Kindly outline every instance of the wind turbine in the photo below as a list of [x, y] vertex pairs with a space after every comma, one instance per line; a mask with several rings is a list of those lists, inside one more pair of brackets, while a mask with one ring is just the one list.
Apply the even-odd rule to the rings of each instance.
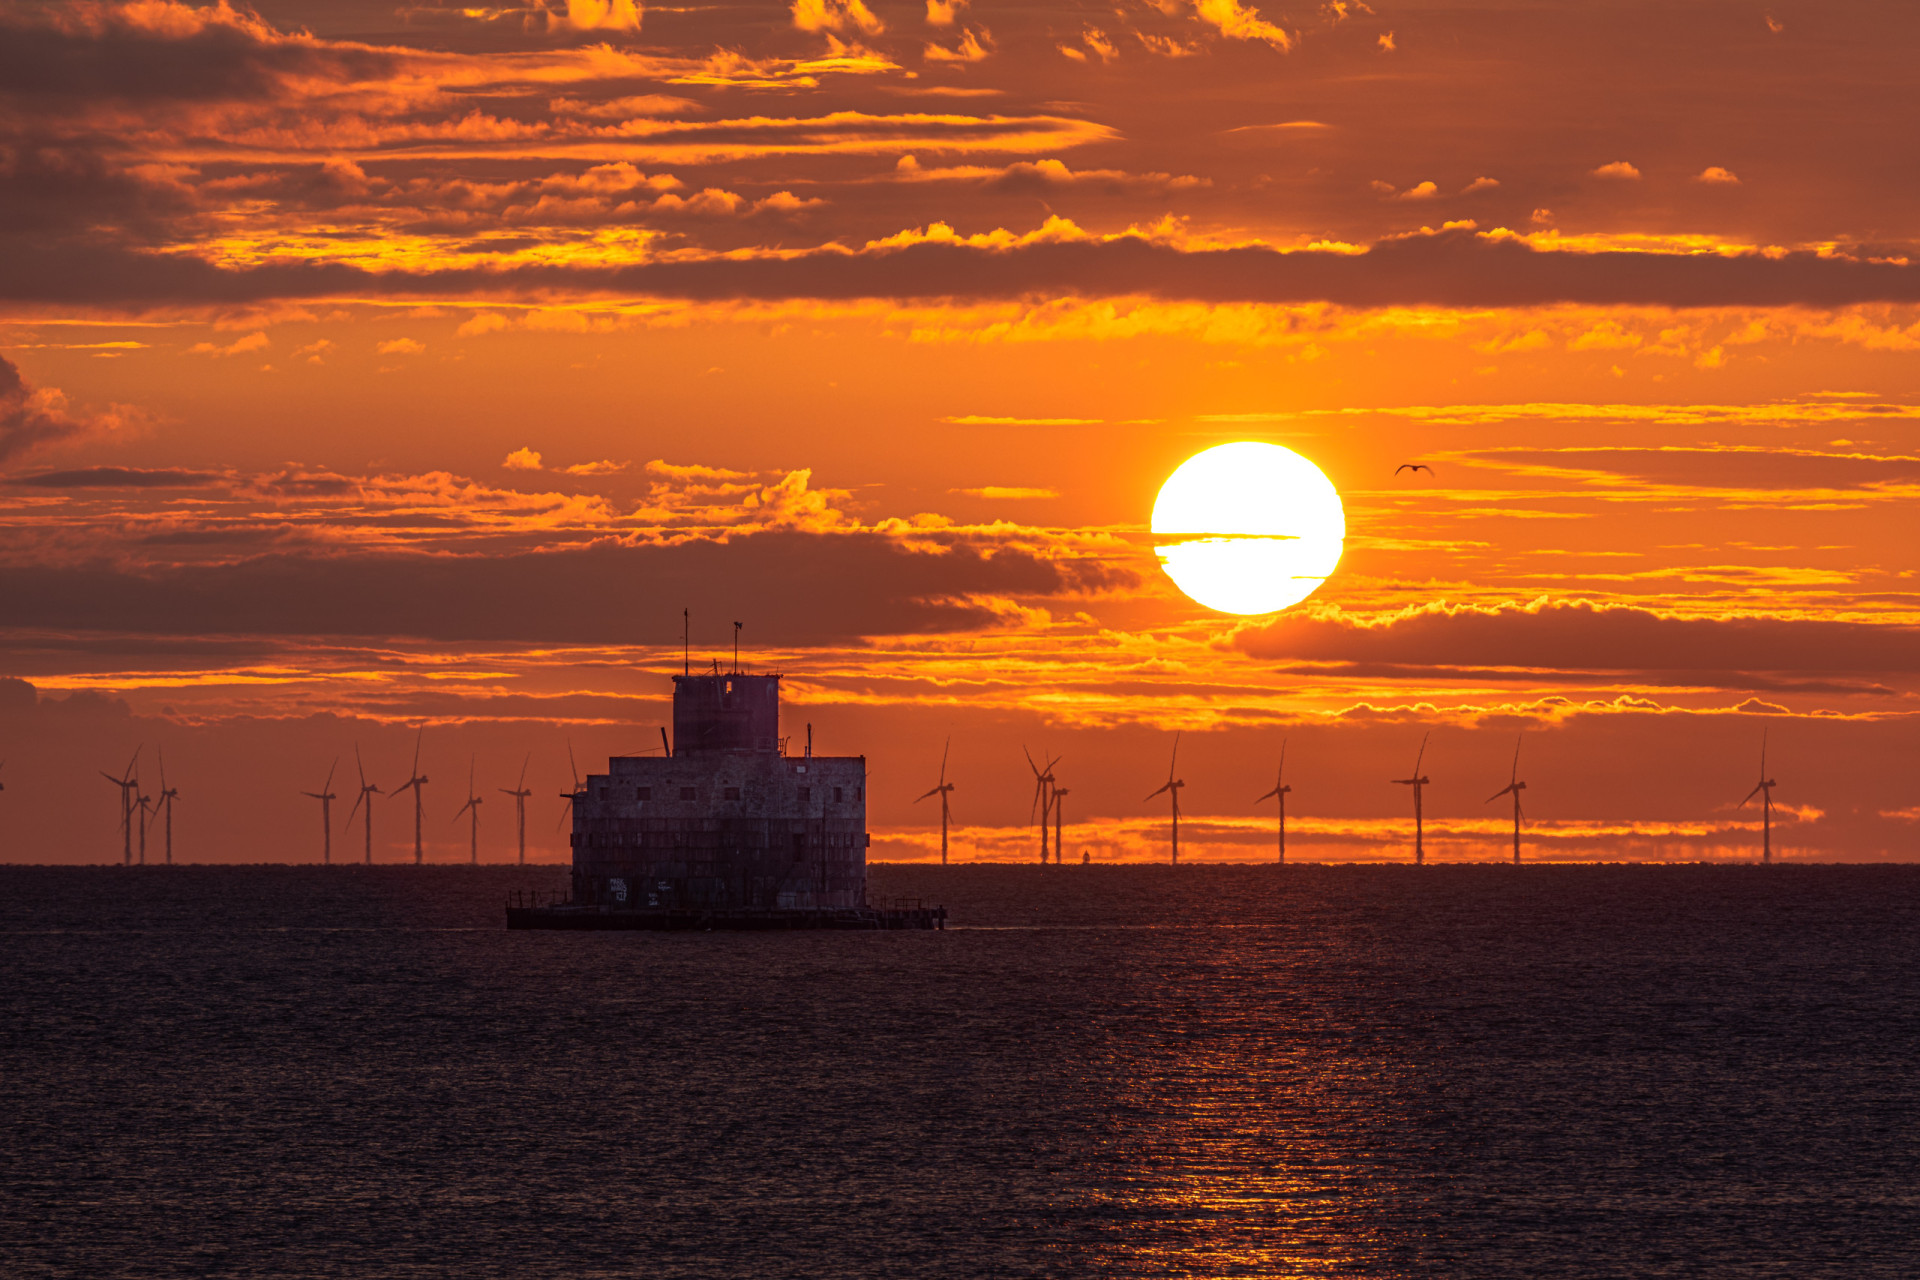
[[1163, 793], [1170, 793], [1172, 804], [1171, 846], [1172, 854], [1172, 864], [1177, 866], [1179, 849], [1178, 836], [1179, 805], [1178, 798], [1179, 790], [1186, 785], [1183, 780], [1177, 780], [1174, 775], [1177, 764], [1177, 749], [1180, 735], [1177, 731], [1170, 764], [1168, 781], [1145, 799], [1150, 800]]
[[916, 799], [915, 803], [939, 794], [941, 805], [941, 862], [943, 866], [948, 864], [949, 795], [955, 788], [954, 784], [946, 783], [945, 770], [950, 749], [950, 736], [943, 753], [939, 785]]
[[136, 802], [139, 813], [139, 848], [138, 865], [146, 866], [146, 852], [147, 834], [150, 823], [149, 812], [153, 805], [152, 798], [144, 794], [139, 794]]
[[331, 780], [337, 767], [337, 756], [320, 793], [302, 792], [306, 796], [320, 800], [322, 804], [323, 820], [323, 865], [330, 865], [331, 832], [330, 817], [330, 806], [332, 801], [337, 798], [330, 790]]
[[530, 752], [523, 762], [523, 769], [516, 789], [497, 788], [502, 793], [516, 797], [516, 810], [519, 852], [519, 865], [525, 865], [525, 801], [533, 793], [524, 787], [525, 774], [530, 760]]
[[1070, 793], [1068, 789], [1056, 786], [1052, 790], [1055, 828], [1054, 845], [1054, 865], [1063, 865], [1062, 853], [1063, 849], [1062, 835], [1064, 799]]
[[478, 806], [484, 798], [474, 795], [473, 788], [474, 762], [470, 759], [469, 797], [461, 809], [456, 811], [453, 821], [457, 822], [459, 816], [471, 810], [470, 831], [470, 847], [471, 865], [477, 866], [477, 836]]
[[1276, 778], [1276, 787], [1258, 798], [1255, 803], [1260, 803], [1270, 798], [1276, 798], [1278, 802], [1278, 864], [1285, 865], [1285, 824], [1286, 796], [1290, 793], [1292, 788], [1284, 783], [1284, 763], [1287, 741], [1283, 739], [1283, 746]]
[[410, 789], [414, 792], [415, 824], [415, 863], [420, 866], [423, 862], [423, 803], [422, 788], [430, 779], [418, 773], [419, 753], [424, 731], [423, 726], [416, 736], [416, 751], [409, 779], [390, 791], [388, 795], [395, 795]]
[[1413, 789], [1414, 808], [1416, 821], [1416, 866], [1424, 863], [1423, 841], [1422, 788], [1430, 783], [1430, 779], [1420, 774], [1420, 767], [1429, 735], [1424, 735], [1412, 777], [1400, 780], [1389, 780], [1398, 785], [1410, 785]]
[[568, 751], [570, 771], [573, 778], [573, 790], [568, 793], [562, 793], [561, 798], [568, 803], [556, 823], [556, 831], [573, 811], [577, 802], [585, 795], [575, 761], [569, 736], [568, 743]]
[[139, 784], [134, 772], [140, 751], [138, 747], [124, 774], [118, 777], [100, 770], [101, 776], [121, 788], [123, 841], [123, 865], [132, 865], [132, 827], [133, 795], [138, 792]]
[[356, 742], [356, 766], [360, 781], [359, 791], [354, 805], [350, 811], [347, 824], [350, 827], [352, 816], [365, 802], [366, 811], [363, 821], [365, 840], [365, 865], [372, 865], [371, 821], [371, 795], [381, 793], [377, 785], [367, 783], [359, 750]]
[[1763, 740], [1760, 764], [1760, 781], [1741, 803], [1742, 808], [1757, 794], [1761, 795], [1763, 803], [1763, 865], [1771, 863], [1770, 830], [1771, 804], [1771, 789], [1776, 785], [1775, 781], [1766, 776], [1766, 733], [1763, 729]]
[[162, 786], [157, 800], [156, 811], [164, 810], [165, 865], [172, 866], [171, 812], [173, 801], [179, 794], [178, 790], [167, 786], [164, 769], [164, 752], [157, 747]]
[[1526, 788], [1527, 784], [1517, 779], [1517, 763], [1520, 752], [1521, 740], [1517, 737], [1514, 761], [1509, 785], [1488, 798], [1484, 803], [1489, 803], [1503, 795], [1511, 794], [1513, 799], [1513, 862], [1517, 867], [1521, 861], [1521, 835], [1522, 809], [1520, 792]]
[[1039, 820], [1041, 865], [1048, 863], [1046, 822], [1052, 805], [1053, 768], [1059, 761], [1060, 757], [1049, 758], [1044, 769], [1035, 764], [1030, 753], [1023, 747], [1023, 752], [1035, 777], [1036, 788], [1030, 810], [1030, 823], [1037, 814]]

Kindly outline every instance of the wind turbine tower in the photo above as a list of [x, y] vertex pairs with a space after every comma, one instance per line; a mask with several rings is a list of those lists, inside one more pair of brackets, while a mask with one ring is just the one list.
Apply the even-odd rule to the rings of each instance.
[[350, 811], [347, 825], [350, 826], [352, 817], [364, 802], [366, 810], [363, 820], [363, 826], [365, 842], [365, 865], [372, 865], [371, 819], [371, 795], [380, 794], [380, 789], [374, 784], [369, 784], [366, 780], [358, 746], [356, 742], [356, 766], [360, 781], [359, 792], [354, 806]]
[[516, 800], [516, 813], [518, 836], [519, 864], [525, 866], [525, 801], [533, 793], [524, 786], [525, 774], [530, 761], [530, 752], [523, 762], [523, 769], [516, 789], [497, 788], [501, 793], [514, 796]]
[[147, 835], [150, 824], [150, 811], [154, 805], [151, 797], [142, 794], [137, 796], [137, 806], [139, 813], [139, 848], [138, 865], [146, 866], [146, 853]]
[[916, 799], [916, 803], [936, 795], [940, 796], [941, 814], [941, 865], [948, 865], [949, 796], [956, 786], [946, 781], [945, 773], [950, 747], [950, 737], [943, 751], [939, 785]]
[[164, 754], [162, 750], [159, 754], [159, 764], [162, 784], [156, 806], [156, 810], [164, 810], [163, 830], [165, 845], [165, 865], [172, 866], [171, 812], [174, 800], [179, 794], [178, 790], [167, 786], [164, 767]]
[[321, 801], [323, 817], [323, 865], [330, 865], [331, 839], [330, 808], [331, 802], [337, 798], [330, 790], [331, 780], [337, 767], [337, 756], [320, 793], [301, 793], [307, 796]]
[[137, 748], [135, 753], [124, 774], [118, 777], [101, 770], [101, 776], [121, 788], [123, 843], [123, 865], [132, 865], [132, 814], [134, 806], [133, 797], [140, 785], [134, 772], [139, 753]]
[[1055, 786], [1052, 792], [1055, 829], [1054, 836], [1054, 860], [1056, 866], [1063, 865], [1062, 853], [1063, 849], [1063, 822], [1064, 798], [1070, 793], [1068, 789]]
[[1170, 761], [1168, 781], [1145, 799], [1150, 800], [1163, 793], [1169, 793], [1171, 798], [1171, 843], [1172, 865], [1178, 866], [1179, 846], [1178, 840], [1179, 830], [1179, 790], [1186, 785], [1183, 780], [1176, 779], [1174, 775], [1177, 767], [1177, 752], [1180, 735], [1177, 731]]
[[1060, 757], [1049, 758], [1044, 769], [1034, 763], [1032, 756], [1023, 747], [1023, 752], [1035, 777], [1036, 788], [1030, 810], [1030, 823], [1037, 814], [1039, 820], [1041, 865], [1048, 863], [1047, 822], [1053, 803], [1053, 768], [1059, 761]]
[[423, 802], [422, 787], [430, 780], [426, 776], [419, 774], [418, 769], [421, 741], [424, 731], [423, 726], [416, 736], [416, 751], [409, 779], [389, 792], [391, 796], [410, 789], [414, 792], [415, 826], [415, 865], [423, 865]]
[[569, 766], [573, 779], [573, 790], [568, 793], [562, 793], [561, 798], [567, 802], [556, 824], [556, 832], [573, 812], [578, 802], [586, 797], [584, 787], [580, 778], [569, 738], [568, 743]]
[[1513, 803], [1513, 864], [1519, 866], [1521, 861], [1521, 825], [1523, 816], [1520, 792], [1526, 788], [1527, 784], [1517, 779], [1517, 763], [1520, 752], [1521, 739], [1517, 738], [1515, 756], [1509, 785], [1488, 798], [1484, 803], [1489, 803], [1503, 795], [1511, 794]]
[[1420, 773], [1420, 767], [1429, 735], [1423, 735], [1423, 739], [1412, 776], [1408, 779], [1390, 780], [1397, 785], [1408, 785], [1412, 788], [1416, 826], [1415, 860], [1417, 865], [1422, 865], [1424, 861], [1423, 837], [1422, 790], [1431, 780]]
[[1291, 791], [1290, 785], [1284, 784], [1284, 761], [1286, 749], [1286, 742], [1283, 738], [1283, 746], [1276, 778], [1276, 787], [1259, 798], [1256, 803], [1260, 803], [1269, 798], [1276, 798], [1278, 802], [1278, 863], [1285, 866], [1285, 829], [1286, 797]]
[[470, 827], [470, 857], [471, 865], [478, 866], [477, 849], [477, 836], [478, 806], [484, 799], [474, 794], [473, 788], [474, 764], [470, 757], [469, 795], [466, 802], [454, 816], [455, 823], [461, 814], [471, 812]]
[[1762, 797], [1763, 819], [1763, 866], [1771, 863], [1770, 827], [1771, 811], [1771, 789], [1777, 784], [1766, 775], [1766, 734], [1763, 730], [1763, 740], [1760, 764], [1760, 779], [1756, 786], [1741, 803], [1742, 808], [1757, 794]]

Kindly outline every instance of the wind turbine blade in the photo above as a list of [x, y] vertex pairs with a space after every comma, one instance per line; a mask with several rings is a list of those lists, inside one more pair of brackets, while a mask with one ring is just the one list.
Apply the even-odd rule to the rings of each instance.
[[421, 746], [424, 730], [424, 725], [417, 731], [416, 742], [416, 750], [412, 766], [410, 771], [412, 775], [417, 777], [418, 773], [418, 764]]
[[1511, 793], [1516, 789], [1510, 783], [1509, 787], [1501, 789], [1488, 798], [1482, 803], [1491, 803], [1492, 800]]
[[1169, 779], [1171, 781], [1177, 769], [1177, 752], [1181, 734], [1177, 730], [1170, 760]]
[[1523, 735], [1519, 735], [1516, 739], [1516, 746], [1511, 777], [1513, 781], [1517, 781], [1517, 763], [1520, 755], [1521, 743]]
[[473, 793], [473, 786], [475, 766], [475, 757], [470, 754], [469, 794], [470, 799]]
[[366, 792], [362, 791], [356, 798], [355, 804], [351, 807], [348, 817], [348, 824], [350, 825], [352, 817], [357, 813], [362, 803], [366, 797]]
[[1284, 778], [1284, 765], [1287, 747], [1287, 740], [1283, 738], [1283, 745], [1280, 759], [1276, 787]]
[[323, 793], [330, 791], [332, 778], [337, 769], [338, 757], [336, 757], [330, 769], [322, 789]]
[[1763, 740], [1760, 764], [1760, 776], [1763, 780], [1766, 776], [1766, 751], [1768, 730], [1763, 727]]
[[524, 781], [526, 772], [530, 762], [530, 751], [523, 761], [523, 767], [519, 781], [516, 785], [516, 790], [524, 790]]
[[1041, 775], [1041, 771], [1038, 766], [1034, 764], [1030, 751], [1023, 746], [1023, 754], [1029, 764], [1031, 770], [1037, 778]]
[[922, 801], [943, 791], [943, 787], [938, 786], [916, 798], [915, 803]]
[[158, 760], [161, 784], [161, 790], [163, 795], [167, 789], [164, 765], [164, 749], [157, 747]]
[[356, 741], [355, 747], [356, 761], [356, 767], [359, 774], [360, 783], [363, 790], [365, 789], [366, 783], [365, 775], [359, 747]]
[[122, 780], [127, 780], [132, 778], [136, 767], [138, 759], [144, 744], [137, 746], [134, 754], [130, 761], [124, 774]]
[[[1143, 799], [1150, 800], [1165, 792], [1169, 791], [1174, 785], [1170, 778], [1168, 783], [1164, 784], [1159, 788]], [[1177, 803], [1177, 793], [1175, 802]]]
[[1256, 804], [1263, 802], [1267, 799], [1276, 797], [1279, 793], [1279, 789], [1277, 785], [1274, 789], [1257, 798]]
[[1742, 801], [1739, 807], [1743, 807], [1752, 799], [1754, 795], [1759, 793], [1763, 790], [1763, 786], [1757, 785]]
[[939, 778], [941, 784], [944, 785], [945, 781], [945, 770], [947, 766], [951, 740], [949, 735], [943, 748], [943, 755]]
[[1423, 734], [1423, 740], [1418, 754], [1416, 760], [1416, 766], [1412, 775], [1414, 778], [1418, 778], [1420, 774], [1420, 766], [1424, 756], [1424, 750], [1430, 735], [1430, 730], [1428, 734]]
[[100, 771], [101, 776], [116, 785], [124, 787], [128, 784], [126, 779], [109, 774], [104, 771]]

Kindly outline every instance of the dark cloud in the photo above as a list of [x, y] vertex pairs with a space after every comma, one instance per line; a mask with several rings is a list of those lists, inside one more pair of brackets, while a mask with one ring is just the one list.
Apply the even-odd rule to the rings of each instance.
[[91, 415], [75, 415], [66, 410], [64, 398], [58, 391], [37, 391], [26, 383], [15, 365], [0, 356], [0, 464], [37, 449], [81, 437], [112, 424], [112, 419]]
[[959, 544], [937, 554], [910, 549], [880, 535], [818, 535], [772, 532], [713, 542], [657, 547], [603, 546], [549, 553], [496, 556], [360, 555], [332, 557], [266, 556], [226, 565], [188, 565], [138, 574], [115, 568], [0, 567], [0, 626], [34, 629], [217, 635], [409, 636], [449, 641], [668, 643], [678, 635], [680, 610], [746, 620], [764, 644], [845, 642], [863, 635], [937, 632], [975, 628], [994, 620], [993, 607], [977, 597], [1042, 596], [1108, 584], [1112, 571], [1084, 563], [1048, 561], [1006, 548], [989, 555]]
[[88, 5], [45, 23], [17, 10], [0, 16], [0, 99], [43, 104], [120, 102], [143, 103], [269, 100], [279, 95], [288, 76], [362, 81], [390, 74], [400, 65], [396, 52], [285, 37], [235, 11], [209, 8], [178, 11], [166, 24], [143, 23], [138, 9]]
[[1523, 243], [1457, 232], [1378, 242], [1363, 254], [1266, 248], [1188, 249], [1141, 237], [1033, 242], [1005, 250], [940, 241], [856, 252], [828, 249], [781, 258], [711, 258], [601, 267], [545, 265], [373, 271], [337, 262], [279, 263], [244, 269], [226, 269], [194, 258], [48, 245], [0, 256], [0, 297], [23, 301], [110, 304], [209, 304], [346, 295], [455, 296], [602, 293], [716, 301], [764, 299], [953, 298], [1144, 295], [1216, 303], [1292, 303], [1321, 301], [1356, 307], [1411, 305], [1502, 307], [1564, 303], [1685, 307], [1842, 305], [1920, 301], [1920, 267], [1805, 253], [1741, 255], [1538, 251]]
[[197, 488], [222, 483], [224, 478], [217, 473], [172, 469], [146, 469], [104, 466], [80, 469], [54, 471], [10, 478], [6, 483], [21, 486], [63, 489], [110, 488]]
[[1418, 669], [1503, 667], [1611, 671], [1920, 672], [1920, 627], [1762, 617], [1676, 618], [1637, 608], [1597, 606], [1583, 600], [1488, 609], [1440, 604], [1373, 622], [1338, 614], [1285, 616], [1268, 625], [1240, 631], [1233, 645], [1256, 658], [1389, 665], [1411, 674]]

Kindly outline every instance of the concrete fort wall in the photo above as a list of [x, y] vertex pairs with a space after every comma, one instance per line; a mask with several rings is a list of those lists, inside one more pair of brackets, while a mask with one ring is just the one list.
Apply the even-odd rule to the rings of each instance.
[[867, 834], [865, 826], [864, 757], [789, 757], [765, 752], [697, 753], [664, 758], [612, 758], [607, 774], [589, 776], [573, 810], [574, 901], [631, 907], [738, 909], [859, 907], [865, 904]]

